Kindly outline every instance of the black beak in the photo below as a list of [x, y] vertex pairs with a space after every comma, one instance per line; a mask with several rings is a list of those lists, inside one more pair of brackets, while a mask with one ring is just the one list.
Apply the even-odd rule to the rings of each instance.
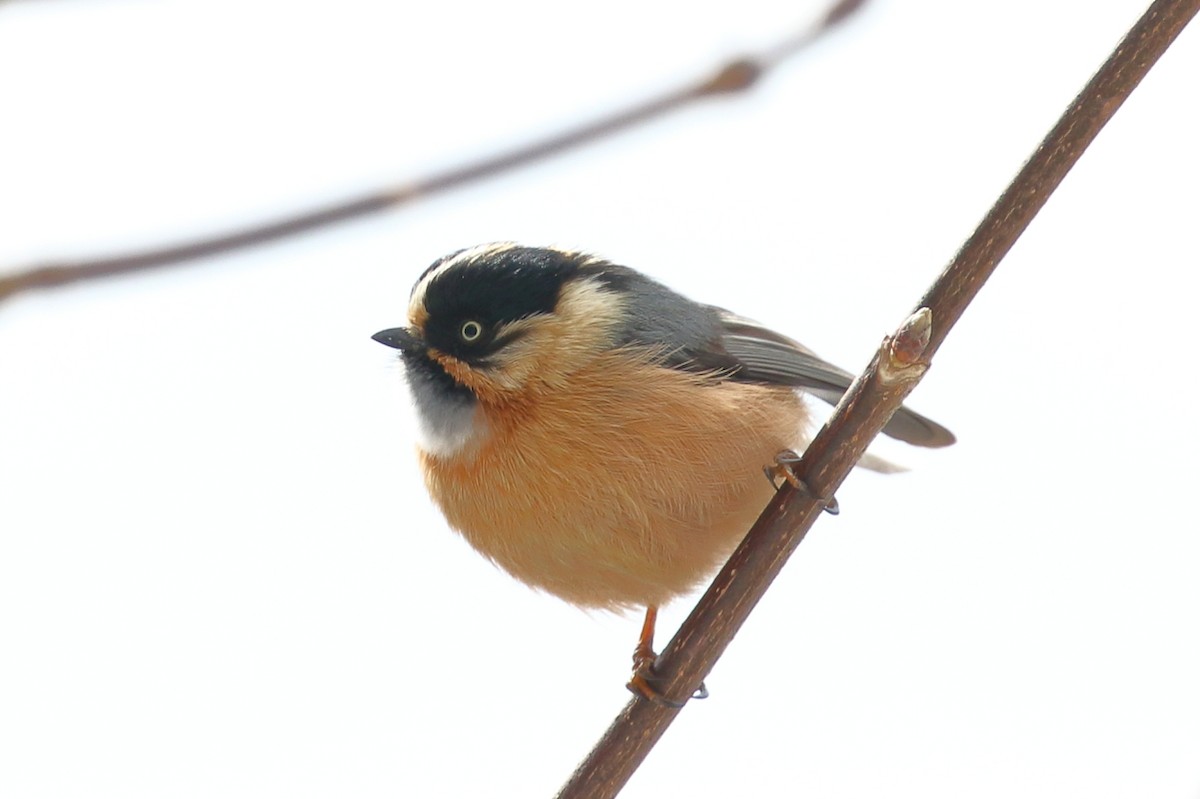
[[416, 352], [424, 348], [424, 343], [408, 328], [400, 327], [380, 331], [371, 337], [376, 341], [390, 347], [398, 349], [404, 352]]

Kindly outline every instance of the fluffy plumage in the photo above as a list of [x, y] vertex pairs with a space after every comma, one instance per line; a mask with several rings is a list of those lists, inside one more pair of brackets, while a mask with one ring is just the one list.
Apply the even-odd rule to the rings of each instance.
[[[430, 265], [412, 290], [406, 327], [382, 331], [375, 338], [400, 350], [424, 430], [420, 456], [428, 489], [448, 520], [476, 549], [522, 581], [580, 606], [611, 609], [658, 605], [694, 587], [726, 558], [774, 491], [761, 472], [781, 451], [801, 444], [806, 414], [797, 387], [835, 403], [852, 378], [794, 341], [716, 307], [694, 303], [637, 272], [582, 253], [495, 243], [455, 253]], [[935, 423], [903, 408], [884, 432], [920, 446], [945, 446], [954, 436]]]

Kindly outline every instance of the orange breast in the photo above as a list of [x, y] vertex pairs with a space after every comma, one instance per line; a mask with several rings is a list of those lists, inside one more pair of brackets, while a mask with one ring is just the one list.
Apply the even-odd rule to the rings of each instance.
[[609, 353], [574, 375], [566, 385], [532, 393], [523, 403], [500, 408], [480, 402], [491, 435], [468, 455], [442, 457], [421, 453], [427, 486], [449, 522], [481, 552], [522, 581], [581, 606], [613, 609], [660, 604], [693, 588], [728, 556], [767, 502], [773, 490], [762, 472], [780, 450], [798, 445], [805, 419], [804, 405], [791, 389], [724, 382], [649, 364], [629, 368], [629, 361]]

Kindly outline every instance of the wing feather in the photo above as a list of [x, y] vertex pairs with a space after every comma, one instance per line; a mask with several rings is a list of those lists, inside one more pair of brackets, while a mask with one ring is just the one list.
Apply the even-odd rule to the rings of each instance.
[[[729, 379], [791, 386], [805, 391], [832, 405], [837, 404], [854, 379], [854, 375], [827, 362], [799, 343], [752, 321], [718, 308], [714, 308], [720, 323], [721, 335], [709, 358], [695, 358], [701, 362], [707, 360], [715, 365], [731, 359], [739, 365], [730, 375]], [[884, 434], [902, 441], [923, 447], [942, 447], [954, 443], [955, 437], [948, 429], [902, 405], [883, 429]]]
[[[660, 354], [663, 365], [677, 369], [715, 374], [719, 379], [794, 387], [836, 406], [855, 376], [825, 361], [804, 346], [753, 321], [714, 306], [698, 305], [634, 270], [598, 260], [583, 267], [590, 276], [620, 295], [626, 306], [626, 320], [613, 345], [647, 347]], [[946, 428], [902, 406], [882, 430], [889, 436], [918, 446], [941, 447], [954, 443], [955, 437]]]

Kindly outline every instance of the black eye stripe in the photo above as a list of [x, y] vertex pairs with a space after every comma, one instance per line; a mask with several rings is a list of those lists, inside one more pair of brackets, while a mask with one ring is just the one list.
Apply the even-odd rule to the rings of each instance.
[[490, 349], [494, 350], [502, 348], [526, 335], [529, 331], [527, 329], [518, 328], [509, 331], [502, 335], [495, 338], [492, 343]]

